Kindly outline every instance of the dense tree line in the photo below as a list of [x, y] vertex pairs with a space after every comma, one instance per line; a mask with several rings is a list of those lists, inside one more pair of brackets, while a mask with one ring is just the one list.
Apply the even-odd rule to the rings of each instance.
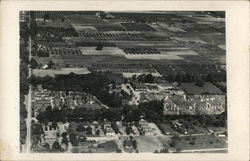
[[163, 118], [163, 99], [162, 101], [156, 100], [154, 101], [147, 102], [143, 103], [140, 103], [138, 107], [142, 112], [145, 117], [150, 121], [155, 121], [162, 120]]
[[94, 110], [82, 108], [72, 109], [62, 109], [60, 110], [56, 109], [52, 110], [51, 108], [47, 108], [46, 111], [38, 113], [37, 119], [41, 122], [47, 124], [45, 123], [53, 121], [57, 122], [72, 121], [91, 121], [89, 122], [96, 121], [101, 121], [105, 119], [111, 121], [120, 121], [122, 117], [121, 118], [122, 114], [121, 109], [117, 108], [101, 109], [96, 109]]
[[25, 103], [24, 105], [25, 99], [25, 95], [27, 95], [29, 90], [28, 75], [28, 66], [29, 62], [27, 46], [28, 46], [28, 28], [26, 22], [24, 25], [20, 25], [20, 50], [19, 54], [20, 62], [20, 70], [19, 74], [20, 86], [20, 97], [19, 101], [20, 115], [20, 143], [25, 145], [27, 130], [25, 119], [27, 117], [27, 113]]

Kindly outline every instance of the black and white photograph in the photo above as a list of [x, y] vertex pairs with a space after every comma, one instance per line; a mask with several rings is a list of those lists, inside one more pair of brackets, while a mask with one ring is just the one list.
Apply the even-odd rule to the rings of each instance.
[[25, 153], [227, 153], [227, 98], [225, 24], [225, 11], [88, 11], [20, 11], [20, 131], [20, 152]]
[[216, 1], [208, 0], [155, 0], [92, 0], [35, 0], [2, 0], [0, 4], [0, 161], [147, 161], [250, 161], [250, 75], [249, 71], [250, 67], [250, 2], [246, 0], [220, 0]]

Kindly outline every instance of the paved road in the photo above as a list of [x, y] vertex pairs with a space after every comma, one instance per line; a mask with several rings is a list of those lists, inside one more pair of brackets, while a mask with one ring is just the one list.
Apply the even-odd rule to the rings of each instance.
[[[27, 99], [27, 105], [26, 103], [27, 109], [27, 116], [26, 123], [27, 131], [26, 142], [25, 146], [26, 150], [25, 149], [26, 153], [29, 153], [30, 152], [31, 144], [31, 85], [29, 85], [29, 91]], [[31, 50], [32, 46], [31, 41], [31, 36], [29, 36], [29, 44], [28, 48], [29, 54], [29, 60], [31, 60]], [[29, 77], [31, 76], [31, 68], [29, 68], [28, 78]], [[29, 29], [30, 27], [30, 22], [29, 24]], [[29, 17], [30, 19], [30, 14]], [[30, 20], [31, 22], [31, 19]]]

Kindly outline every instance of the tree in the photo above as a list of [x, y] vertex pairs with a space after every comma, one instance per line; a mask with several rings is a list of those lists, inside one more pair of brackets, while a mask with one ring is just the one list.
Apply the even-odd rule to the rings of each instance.
[[44, 21], [45, 21], [50, 18], [50, 15], [47, 13], [43, 15], [43, 17]]
[[51, 127], [55, 129], [57, 128], [57, 122], [53, 121]]
[[67, 137], [68, 134], [65, 132], [64, 132], [60, 135], [64, 138], [68, 138]]
[[129, 126], [128, 125], [125, 129], [126, 134], [129, 135], [132, 133], [133, 133], [133, 131], [131, 127]]
[[87, 140], [87, 138], [83, 135], [82, 134], [79, 138], [79, 142], [83, 142]]
[[154, 82], [154, 78], [152, 74], [147, 74], [144, 79], [146, 83], [153, 83]]
[[116, 152], [117, 153], [121, 153], [122, 152], [121, 149], [117, 149]]
[[55, 150], [60, 150], [60, 146], [58, 141], [55, 141], [52, 146], [52, 149]]
[[96, 136], [99, 136], [100, 134], [100, 129], [97, 129], [95, 133]]
[[82, 125], [84, 124], [80, 124], [78, 125], [76, 130], [79, 132], [85, 132], [86, 130], [84, 126]]
[[33, 70], [34, 69], [38, 67], [38, 65], [37, 61], [33, 58], [31, 58], [30, 62], [30, 66]]
[[76, 136], [76, 134], [70, 134], [69, 139], [70, 137], [70, 143], [74, 146], [78, 146], [79, 142]]
[[51, 59], [48, 64], [48, 68], [50, 69], [55, 67], [55, 64]]
[[86, 134], [88, 135], [92, 135], [92, 129], [89, 125], [86, 129]]
[[32, 19], [30, 23], [30, 34], [32, 38], [36, 36], [38, 32], [38, 28], [36, 23], [34, 19]]
[[137, 149], [137, 144], [136, 140], [133, 140], [132, 145], [133, 143], [133, 148], [136, 149]]
[[102, 50], [103, 49], [103, 45], [100, 43], [98, 43], [96, 47], [96, 50]]

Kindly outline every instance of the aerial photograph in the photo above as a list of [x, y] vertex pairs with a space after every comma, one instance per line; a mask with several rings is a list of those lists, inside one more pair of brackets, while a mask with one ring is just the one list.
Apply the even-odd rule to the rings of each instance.
[[160, 11], [156, 10], [140, 11], [102, 11], [96, 10], [86, 11], [54, 11], [26, 10], [19, 12], [19, 79], [20, 114], [19, 127], [20, 153], [151, 153], [155, 155], [159, 153], [228, 153], [227, 94], [225, 11]]

